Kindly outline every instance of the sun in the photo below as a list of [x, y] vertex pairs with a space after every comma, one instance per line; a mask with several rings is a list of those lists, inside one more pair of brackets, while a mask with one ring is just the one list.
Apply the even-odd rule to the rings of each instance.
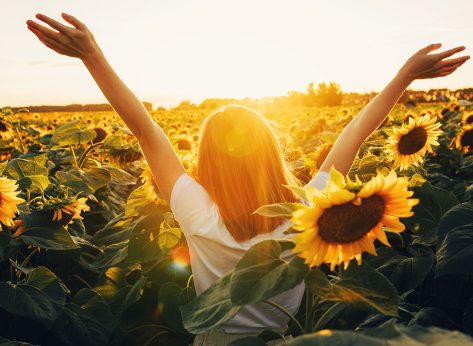
[[305, 259], [305, 263], [311, 267], [325, 263], [329, 263], [332, 271], [339, 264], [344, 263], [345, 269], [353, 258], [361, 265], [363, 251], [376, 255], [374, 241], [377, 239], [386, 246], [390, 246], [383, 227], [392, 232], [402, 232], [405, 228], [404, 224], [398, 219], [413, 216], [412, 207], [419, 203], [418, 199], [409, 198], [414, 193], [408, 190], [408, 180], [403, 177], [398, 177], [394, 170], [385, 176], [379, 172], [367, 184], [362, 184], [358, 179], [354, 182], [344, 177], [341, 173], [332, 168], [329, 181], [324, 190], [317, 190], [311, 186], [307, 190], [308, 198], [312, 202], [310, 206], [304, 207], [293, 212], [291, 220], [293, 229], [303, 231], [293, 237], [296, 245], [293, 251]]
[[439, 129], [441, 125], [434, 116], [433, 119], [427, 114], [417, 118], [409, 117], [408, 123], [393, 129], [393, 134], [387, 139], [386, 148], [387, 155], [394, 159], [394, 166], [404, 170], [408, 168], [411, 164], [416, 166], [422, 163], [424, 157], [427, 152], [433, 152], [433, 146], [439, 146], [438, 137], [443, 131]]

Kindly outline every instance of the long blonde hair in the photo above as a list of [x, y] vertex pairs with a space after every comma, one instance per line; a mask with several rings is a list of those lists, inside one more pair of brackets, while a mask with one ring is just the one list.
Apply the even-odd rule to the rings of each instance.
[[250, 239], [258, 234], [270, 232], [282, 222], [283, 218], [271, 218], [252, 213], [258, 208], [263, 205], [287, 201], [290, 202], [297, 201], [297, 197], [283, 185], [296, 185], [297, 181], [288, 168], [282, 154], [275, 134], [269, 123], [260, 115], [252, 109], [238, 105], [228, 105], [210, 114], [203, 124], [199, 146], [197, 165], [195, 173], [197, 181], [204, 186], [217, 205], [221, 216], [227, 228], [235, 240], [240, 242]]

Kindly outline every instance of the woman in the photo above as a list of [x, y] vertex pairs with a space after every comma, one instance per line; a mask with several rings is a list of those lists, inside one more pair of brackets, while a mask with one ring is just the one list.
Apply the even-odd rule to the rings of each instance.
[[[49, 28], [31, 20], [27, 21], [28, 28], [48, 47], [60, 54], [81, 59], [112, 106], [137, 138], [161, 194], [168, 202], [187, 239], [189, 246], [196, 290], [198, 295], [232, 268], [250, 246], [264, 239], [283, 237], [288, 224], [277, 218], [266, 218], [252, 213], [260, 206], [285, 201], [297, 201], [296, 197], [284, 185], [297, 184], [283, 158], [275, 136], [270, 126], [259, 114], [248, 108], [239, 106], [227, 106], [215, 112], [207, 118], [203, 126], [199, 148], [195, 180], [187, 174], [165, 133], [152, 119], [142, 104], [120, 79], [109, 64], [89, 29], [73, 16], [63, 13], [62, 18], [72, 26], [65, 25], [39, 13], [36, 18], [49, 25]], [[329, 169], [333, 166], [343, 174], [347, 173], [363, 141], [381, 124], [404, 91], [414, 79], [448, 76], [467, 60], [468, 56], [446, 59], [465, 48], [459, 47], [437, 54], [429, 54], [439, 48], [441, 44], [432, 44], [418, 51], [406, 62], [388, 85], [344, 128], [317, 174], [308, 184], [322, 189], [326, 182]], [[287, 323], [287, 318], [271, 306], [261, 303], [244, 307], [236, 316], [221, 326], [196, 337], [194, 344], [223, 345], [240, 337], [256, 334], [265, 329], [283, 330]], [[302, 284], [273, 298], [277, 302], [293, 313], [298, 310], [304, 289]]]

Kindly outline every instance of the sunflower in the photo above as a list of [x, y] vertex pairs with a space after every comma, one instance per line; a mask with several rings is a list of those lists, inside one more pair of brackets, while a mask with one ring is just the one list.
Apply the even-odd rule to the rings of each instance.
[[473, 114], [464, 114], [466, 115], [462, 118], [462, 122], [465, 126], [469, 125], [472, 125], [473, 123]]
[[462, 150], [464, 153], [468, 153], [473, 147], [473, 125], [467, 125], [469, 126], [464, 126], [461, 132], [456, 135], [455, 140], [455, 145], [457, 149]]
[[404, 224], [400, 222], [398, 218], [413, 216], [411, 208], [418, 203], [417, 199], [408, 199], [414, 193], [408, 190], [408, 180], [403, 177], [398, 177], [393, 170], [386, 176], [379, 173], [364, 185], [358, 179], [354, 182], [348, 178], [347, 182], [342, 174], [332, 168], [329, 181], [325, 189], [320, 191], [312, 187], [307, 188], [308, 199], [312, 202], [310, 206], [305, 206], [293, 212], [291, 220], [293, 229], [301, 232], [293, 237], [296, 245], [293, 251], [305, 259], [305, 263], [311, 267], [319, 265], [324, 262], [329, 263], [332, 271], [339, 264], [344, 262], [345, 269], [353, 258], [361, 265], [363, 251], [377, 255], [373, 242], [377, 239], [386, 246], [390, 246], [383, 228], [384, 225], [390, 231], [398, 233], [405, 229]]
[[63, 216], [67, 219], [69, 218], [69, 222], [76, 218], [83, 219], [80, 215], [82, 211], [89, 211], [90, 207], [84, 202], [88, 199], [84, 197], [76, 200], [58, 209], [54, 209], [54, 213], [53, 216], [52, 221], [57, 221], [61, 220]]
[[388, 140], [386, 146], [386, 151], [388, 155], [393, 157], [395, 161], [394, 165], [399, 167], [403, 170], [408, 168], [410, 164], [417, 165], [423, 162], [424, 155], [428, 152], [433, 152], [432, 146], [440, 145], [437, 140], [442, 131], [439, 129], [441, 124], [437, 122], [435, 116], [433, 119], [427, 114], [416, 119], [410, 117], [408, 124], [404, 124], [400, 127], [393, 129], [393, 133]]
[[21, 203], [25, 202], [25, 200], [16, 196], [22, 191], [17, 191], [18, 186], [15, 180], [8, 179], [7, 177], [2, 176], [0, 179], [0, 221], [7, 226], [11, 227], [14, 224], [13, 219], [18, 211], [17, 205]]

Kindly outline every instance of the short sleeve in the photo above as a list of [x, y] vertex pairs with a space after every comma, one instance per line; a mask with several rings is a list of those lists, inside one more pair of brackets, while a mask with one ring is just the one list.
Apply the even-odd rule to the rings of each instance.
[[310, 186], [314, 187], [319, 190], [323, 189], [326, 185], [329, 179], [329, 172], [321, 171], [320, 171], [316, 173], [316, 174], [305, 186], [305, 187]]
[[218, 221], [218, 213], [216, 209], [216, 205], [211, 198], [203, 186], [201, 185], [186, 173], [183, 173], [175, 182], [171, 192], [170, 201], [170, 207], [175, 219], [180, 225], [182, 230], [185, 235], [204, 234], [209, 232], [215, 221]]

